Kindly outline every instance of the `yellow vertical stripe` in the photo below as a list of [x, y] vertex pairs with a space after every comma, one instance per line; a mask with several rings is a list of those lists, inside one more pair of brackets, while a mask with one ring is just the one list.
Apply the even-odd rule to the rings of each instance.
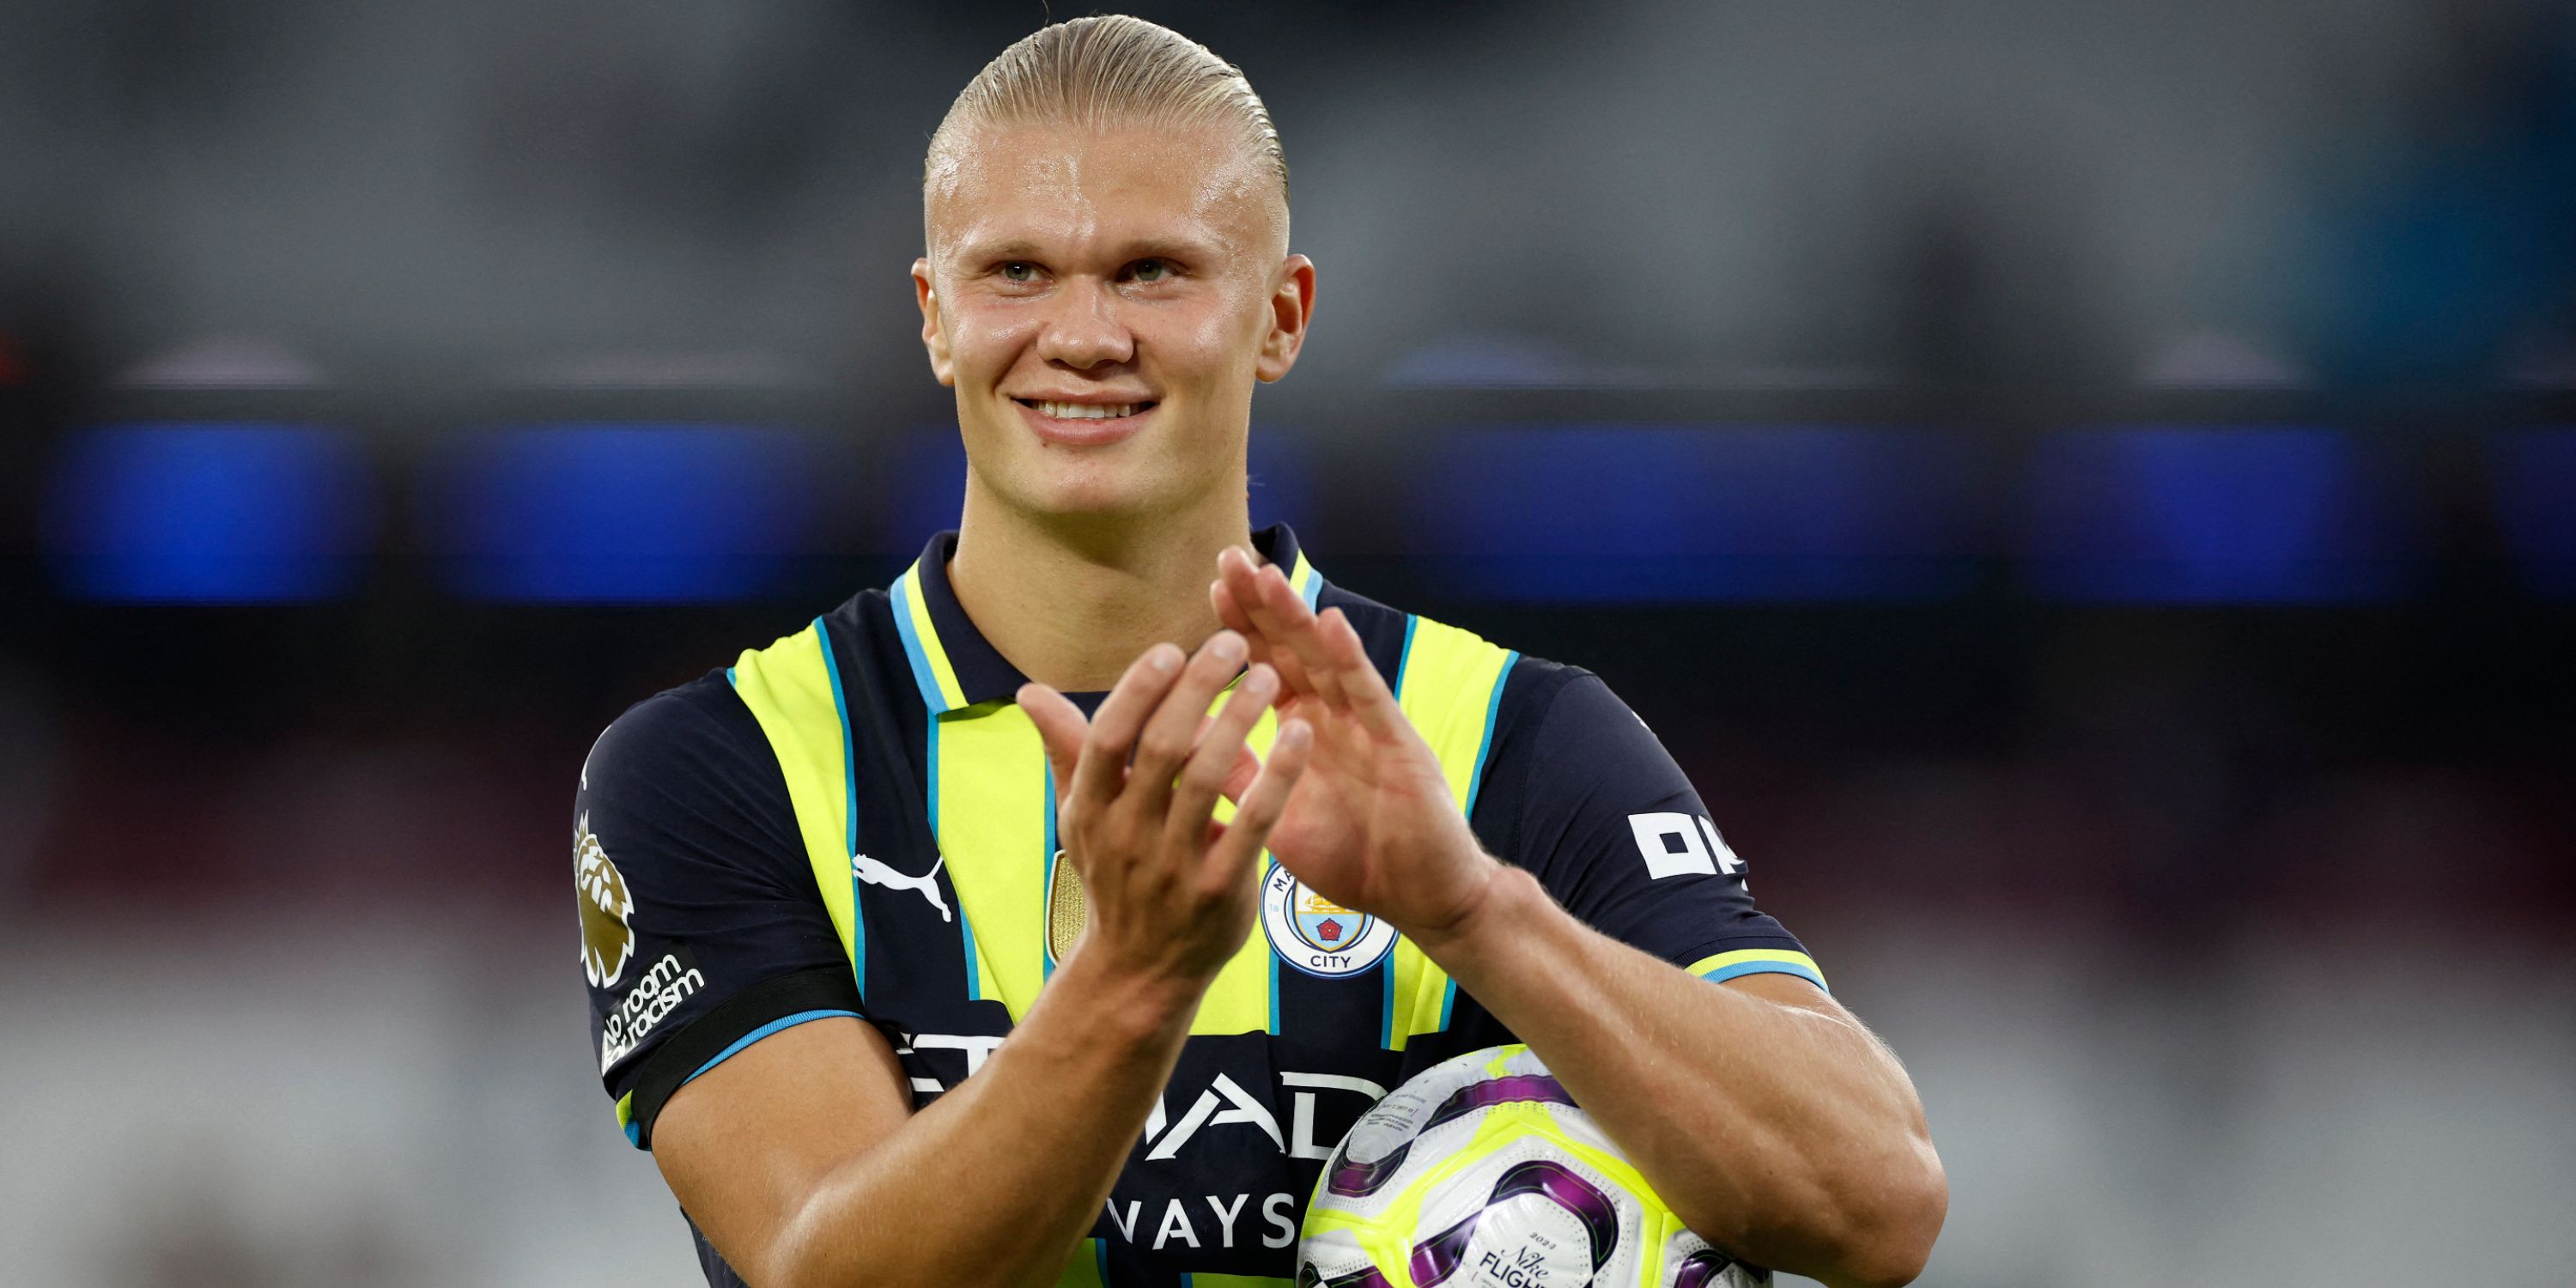
[[[1256, 911], [1255, 921], [1243, 946], [1221, 968], [1202, 999], [1189, 1031], [1194, 1035], [1266, 1032], [1270, 1024], [1270, 946]], [[1247, 744], [1255, 755], [1267, 759], [1277, 728], [1275, 710], [1265, 710], [1247, 737]], [[1232, 803], [1219, 798], [1214, 815], [1218, 822], [1230, 822], [1236, 810]], [[1211, 704], [1211, 715], [1220, 710], [1232, 692], [1232, 685]], [[1254, 880], [1269, 867], [1265, 854], [1253, 862]]]
[[[1437, 994], [1445, 991], [1447, 975], [1408, 938], [1399, 938], [1393, 948], [1389, 968], [1394, 974], [1382, 1047], [1399, 1052], [1405, 1049], [1413, 1033], [1435, 1031], [1439, 1026], [1442, 998]], [[1421, 994], [1426, 984], [1438, 991], [1426, 1000]]]
[[745, 650], [730, 671], [734, 690], [758, 720], [780, 764], [822, 899], [837, 930], [845, 953], [855, 957], [856, 939], [847, 838], [848, 782], [844, 736], [819, 624], [813, 625], [762, 650]]
[[[1500, 699], [1499, 682], [1514, 654], [1462, 629], [1415, 616], [1400, 667], [1399, 707], [1439, 758], [1453, 798], [1463, 809], [1471, 798], [1491, 722], [1491, 707]], [[1412, 1035], [1440, 1030], [1450, 983], [1446, 973], [1409, 939], [1398, 939], [1388, 968], [1393, 972], [1382, 1046], [1404, 1051]]]
[[1465, 806], [1484, 742], [1489, 707], [1496, 695], [1496, 684], [1512, 654], [1463, 629], [1416, 616], [1402, 664], [1403, 691], [1399, 696], [1402, 710], [1440, 758], [1454, 798]]
[[937, 790], [938, 843], [963, 916], [973, 928], [983, 995], [1003, 1001], [1015, 1024], [1035, 1002], [1044, 976], [1046, 766], [1042, 740], [1032, 720], [1016, 705], [1004, 704], [939, 719]]
[[[1007, 702], [972, 714], [942, 718], [938, 741], [938, 844], [963, 915], [973, 928], [983, 995], [1002, 1001], [1016, 1024], [1034, 1003], [1046, 980], [1045, 795], [1047, 779], [1042, 738], [1023, 710]], [[1211, 982], [1193, 1019], [1192, 1034], [1229, 1034], [1266, 1031], [1270, 1022], [1268, 943], [1257, 928]], [[1266, 756], [1276, 732], [1275, 714], [1265, 711], [1246, 741], [1256, 754]], [[1232, 819], [1235, 807], [1220, 798], [1214, 815], [1220, 823]], [[1211, 704], [1212, 713], [1226, 701], [1232, 687]]]
[[1056, 1282], [1056, 1288], [1109, 1288], [1102, 1274], [1100, 1240], [1087, 1238], [1077, 1242]]

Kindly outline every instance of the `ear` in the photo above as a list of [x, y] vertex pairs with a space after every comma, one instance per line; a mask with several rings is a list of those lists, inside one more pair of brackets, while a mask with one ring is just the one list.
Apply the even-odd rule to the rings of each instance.
[[1294, 365], [1312, 316], [1316, 275], [1312, 260], [1301, 254], [1290, 254], [1284, 261], [1269, 300], [1269, 325], [1261, 343], [1255, 373], [1262, 382], [1274, 382], [1284, 377]]
[[949, 345], [941, 318], [932, 278], [930, 262], [925, 258], [917, 258], [912, 265], [911, 275], [916, 288], [917, 303], [923, 315], [922, 337], [935, 378], [943, 386], [953, 387], [954, 381]]

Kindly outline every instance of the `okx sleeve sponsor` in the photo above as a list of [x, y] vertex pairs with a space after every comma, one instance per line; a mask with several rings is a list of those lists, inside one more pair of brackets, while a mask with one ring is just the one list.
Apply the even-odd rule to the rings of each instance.
[[1488, 773], [1487, 811], [1478, 812], [1477, 827], [1502, 856], [1533, 871], [1567, 910], [1604, 933], [1715, 981], [1753, 973], [1790, 973], [1824, 987], [1823, 975], [1796, 938], [1752, 902], [1746, 864], [1727, 842], [1699, 794], [1648, 726], [1595, 675], [1579, 668], [1525, 657], [1517, 666]]

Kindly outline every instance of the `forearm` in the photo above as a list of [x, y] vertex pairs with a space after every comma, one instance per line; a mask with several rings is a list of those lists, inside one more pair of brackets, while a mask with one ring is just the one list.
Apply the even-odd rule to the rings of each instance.
[[1052, 1283], [1075, 1244], [1094, 1223], [1180, 1052], [1201, 988], [1116, 978], [1078, 952], [1064, 964], [1025, 1018], [978, 1070], [869, 1151], [829, 1172], [788, 1224], [778, 1246], [781, 1277], [796, 1285], [1015, 1285]]
[[1914, 1090], [1902, 1070], [1874, 1037], [1834, 1012], [1771, 1002], [1740, 989], [1716, 986], [1591, 930], [1558, 907], [1527, 873], [1505, 866], [1474, 913], [1446, 934], [1424, 941], [1425, 952], [1543, 1058], [1572, 1095], [1623, 1147], [1690, 1228], [1754, 1262], [1840, 1284], [1901, 1283], [1916, 1273], [1940, 1221], [1947, 1196]]

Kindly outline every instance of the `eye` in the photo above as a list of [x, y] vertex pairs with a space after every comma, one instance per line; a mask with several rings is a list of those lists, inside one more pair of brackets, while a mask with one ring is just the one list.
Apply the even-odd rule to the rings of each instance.
[[1167, 261], [1160, 259], [1144, 259], [1130, 265], [1126, 275], [1130, 281], [1149, 284], [1166, 280], [1172, 275], [1172, 267]]
[[1038, 267], [1029, 261], [1010, 261], [1001, 265], [999, 272], [1006, 281], [1023, 284], [1033, 282], [1038, 278]]

